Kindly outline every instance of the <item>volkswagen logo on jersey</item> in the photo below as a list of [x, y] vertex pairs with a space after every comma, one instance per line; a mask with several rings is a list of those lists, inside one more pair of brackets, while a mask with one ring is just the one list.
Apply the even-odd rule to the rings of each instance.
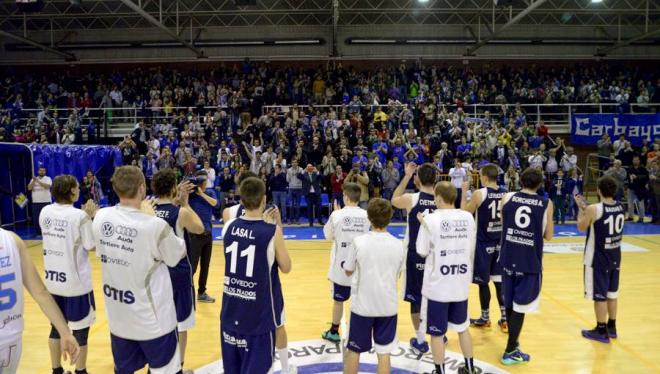
[[[320, 374], [341, 373], [343, 369], [343, 354], [340, 346], [322, 340], [307, 340], [289, 343], [290, 363], [298, 368], [298, 374], [307, 374], [316, 373]], [[392, 352], [391, 359], [391, 373], [395, 374], [414, 373], [431, 373], [434, 369], [433, 360], [430, 352], [422, 356], [411, 353], [409, 345], [405, 343], [400, 343]], [[361, 353], [359, 373], [377, 373], [377, 355], [372, 349], [371, 352]], [[463, 355], [446, 350], [446, 358], [445, 365], [446, 373], [456, 374], [460, 367], [464, 365]], [[503, 374], [507, 372], [485, 362], [475, 360], [475, 372], [485, 374]], [[217, 361], [193, 371], [197, 374], [213, 374], [222, 373], [222, 361]], [[275, 359], [273, 374], [281, 374], [279, 361]]]
[[441, 230], [444, 232], [449, 232], [451, 229], [451, 225], [449, 221], [442, 221], [441, 224]]
[[114, 235], [114, 226], [112, 223], [108, 222], [104, 222], [101, 227], [102, 232], [103, 236], [108, 237]]
[[50, 217], [46, 217], [43, 222], [45, 230], [46, 229], [50, 229], [52, 224], [51, 218]]

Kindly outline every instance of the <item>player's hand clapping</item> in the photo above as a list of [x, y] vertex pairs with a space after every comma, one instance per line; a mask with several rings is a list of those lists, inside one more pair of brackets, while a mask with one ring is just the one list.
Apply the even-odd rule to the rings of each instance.
[[408, 177], [412, 177], [417, 168], [417, 166], [415, 163], [411, 162], [411, 163], [406, 164], [405, 169], [405, 175]]
[[97, 204], [91, 199], [90, 199], [82, 206], [82, 210], [91, 218], [95, 218], [94, 217], [99, 208]]

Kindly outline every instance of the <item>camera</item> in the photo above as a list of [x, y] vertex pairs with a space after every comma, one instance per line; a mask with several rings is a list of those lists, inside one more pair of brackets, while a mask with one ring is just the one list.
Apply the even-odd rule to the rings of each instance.
[[189, 176], [185, 178], [185, 180], [199, 187], [204, 187], [205, 184], [207, 180], [208, 179], [204, 176]]

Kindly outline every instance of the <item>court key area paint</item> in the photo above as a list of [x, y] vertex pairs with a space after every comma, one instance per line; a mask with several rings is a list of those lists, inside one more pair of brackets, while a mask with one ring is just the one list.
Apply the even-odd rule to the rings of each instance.
[[[289, 343], [290, 365], [295, 365], [298, 369], [298, 374], [340, 374], [343, 370], [343, 354], [340, 346], [321, 340], [308, 340]], [[411, 353], [409, 345], [405, 343], [399, 343], [398, 347], [393, 352], [391, 358], [392, 374], [406, 374], [429, 373], [433, 371], [434, 367], [431, 354], [419, 355]], [[376, 373], [377, 355], [373, 352], [361, 353], [359, 374]], [[446, 351], [445, 369], [447, 373], [457, 373], [459, 368], [464, 365], [464, 359], [461, 353]], [[486, 362], [475, 360], [476, 374], [503, 374], [508, 373]], [[221, 360], [205, 366], [194, 371], [195, 374], [214, 374], [223, 373]], [[275, 360], [274, 374], [280, 374], [279, 360]]]

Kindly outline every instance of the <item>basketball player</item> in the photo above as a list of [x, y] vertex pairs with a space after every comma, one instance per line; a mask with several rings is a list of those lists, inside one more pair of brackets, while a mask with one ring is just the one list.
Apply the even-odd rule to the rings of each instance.
[[[436, 207], [434, 199], [433, 190], [436, 179], [436, 167], [428, 162], [417, 167], [415, 163], [408, 163], [405, 167], [405, 173], [399, 184], [393, 193], [392, 204], [395, 208], [407, 210], [407, 224], [406, 235], [404, 239], [404, 245], [407, 249], [406, 270], [403, 286], [404, 301], [410, 302], [410, 309], [413, 326], [416, 332], [416, 337], [411, 338], [410, 345], [413, 350], [419, 353], [425, 353], [429, 351], [429, 347], [425, 339], [425, 332], [420, 329], [420, 314], [422, 298], [421, 294], [425, 260], [417, 254], [416, 247], [417, 236], [420, 228], [416, 215], [420, 212], [430, 213], [434, 211]], [[416, 193], [404, 193], [409, 181], [417, 171], [414, 179], [414, 183], [420, 191]]]
[[508, 329], [505, 309], [501, 295], [501, 267], [498, 261], [500, 246], [502, 224], [500, 214], [500, 206], [501, 200], [505, 193], [497, 184], [498, 169], [496, 165], [488, 164], [481, 168], [479, 174], [482, 188], [474, 191], [469, 202], [466, 195], [470, 184], [469, 180], [464, 182], [462, 187], [461, 208], [475, 215], [477, 230], [477, 235], [474, 268], [473, 282], [479, 286], [479, 297], [481, 308], [481, 316], [476, 319], [471, 319], [471, 326], [482, 328], [489, 328], [491, 324], [489, 316], [489, 307], [491, 296], [489, 281], [493, 281], [495, 287], [497, 300], [500, 307], [501, 317], [498, 324], [502, 332], [506, 333]]
[[[293, 365], [289, 365], [288, 360], [289, 355], [288, 346], [288, 337], [284, 323], [284, 321], [276, 328], [276, 347], [280, 361], [282, 373], [292, 373], [296, 371], [296, 369]], [[233, 219], [243, 216], [246, 211], [241, 202], [223, 210], [223, 222], [228, 222]], [[251, 172], [247, 171], [241, 173], [238, 179], [238, 184], [239, 192], [240, 194], [240, 184], [246, 179], [251, 177], [258, 178], [258, 176]], [[267, 203], [265, 210], [273, 208], [272, 213], [279, 215], [279, 209]], [[279, 316], [284, 314], [284, 310], [278, 311]], [[277, 296], [283, 300], [283, 295]], [[281, 289], [277, 292], [281, 293]], [[283, 309], [283, 301], [281, 305]]]
[[[84, 211], [74, 207], [73, 203], [79, 199], [80, 187], [75, 177], [70, 175], [60, 175], [55, 178], [52, 185], [52, 195], [56, 202], [43, 208], [39, 217], [39, 222], [43, 238], [43, 250], [45, 274], [45, 285], [60, 309], [80, 347], [80, 355], [75, 368], [76, 374], [86, 374], [87, 342], [90, 326], [95, 322], [95, 306], [88, 252], [95, 247], [91, 219], [98, 209], [91, 199], [84, 207]], [[61, 365], [60, 336], [55, 328], [51, 327], [49, 339], [49, 348], [53, 374], [63, 374], [64, 370]]]
[[426, 259], [422, 292], [423, 296], [422, 307], [422, 330], [431, 336], [431, 347], [435, 369], [432, 374], [445, 374], [445, 351], [444, 336], [449, 327], [458, 332], [461, 349], [465, 358], [465, 365], [459, 369], [459, 373], [474, 373], [473, 354], [471, 336], [469, 331], [468, 302], [469, 286], [472, 280], [473, 266], [475, 251], [476, 227], [473, 216], [468, 212], [455, 208], [457, 189], [449, 182], [439, 182], [435, 187], [435, 202], [438, 209], [431, 213], [425, 214], [419, 211], [416, 217], [423, 227], [419, 232], [416, 244], [417, 253]]
[[79, 356], [80, 348], [57, 304], [47, 290], [31, 260], [25, 244], [18, 236], [13, 233], [0, 228], [0, 320], [3, 324], [2, 331], [0, 335], [0, 372], [4, 374], [17, 374], [22, 348], [22, 335], [24, 328], [24, 301], [23, 286], [27, 289], [59, 334], [60, 352], [74, 364]]
[[[360, 353], [371, 351], [373, 341], [378, 359], [377, 374], [391, 373], [390, 354], [397, 345], [398, 341], [396, 333], [398, 302], [397, 281], [405, 265], [406, 254], [402, 242], [387, 232], [387, 228], [393, 214], [393, 209], [388, 201], [380, 198], [370, 200], [367, 210], [368, 219], [374, 227], [372, 231], [355, 237], [351, 246], [346, 252], [347, 258], [342, 262], [347, 276], [351, 276], [357, 271], [353, 292], [353, 298], [346, 358], [344, 370], [344, 374], [358, 374]], [[345, 188], [344, 197], [348, 195]], [[355, 185], [359, 191], [359, 186]]]
[[271, 209], [264, 213], [266, 202], [266, 186], [260, 179], [251, 177], [244, 180], [239, 187], [242, 205], [245, 209], [245, 214], [227, 222], [223, 228], [223, 239], [225, 251], [225, 282], [221, 313], [221, 346], [225, 373], [248, 374], [264, 374], [273, 370], [275, 330], [284, 323], [284, 308], [278, 269], [287, 274], [291, 269], [291, 261], [285, 246], [279, 214], [276, 209]]
[[181, 373], [181, 358], [176, 329], [177, 325], [176, 309], [173, 300], [173, 292], [168, 267], [175, 267], [187, 253], [184, 242], [163, 219], [156, 217], [151, 204], [144, 200], [146, 193], [146, 182], [141, 170], [134, 166], [123, 166], [115, 169], [112, 179], [113, 189], [119, 198], [119, 204], [113, 207], [104, 208], [98, 211], [93, 223], [97, 254], [102, 261], [103, 287], [108, 321], [111, 334], [111, 344], [116, 374], [133, 373], [148, 364], [152, 374], [164, 374]]
[[587, 206], [582, 196], [576, 195], [576, 201], [579, 207], [578, 222], [578, 230], [587, 231], [587, 237], [584, 258], [584, 271], [585, 297], [594, 301], [597, 326], [591, 330], [582, 330], [582, 337], [608, 344], [611, 338], [617, 338], [616, 324], [617, 304], [621, 257], [621, 244], [625, 215], [625, 211], [622, 204], [614, 200], [617, 189], [617, 182], [611, 176], [604, 176], [598, 180], [597, 185], [600, 202]]
[[530, 361], [530, 356], [520, 350], [518, 341], [523, 324], [525, 313], [535, 311], [539, 308], [542, 272], [543, 240], [551, 240], [554, 232], [553, 213], [553, 203], [537, 193], [543, 182], [543, 175], [541, 170], [529, 167], [523, 172], [520, 178], [522, 188], [521, 192], [511, 192], [504, 195], [501, 205], [502, 213], [502, 235], [499, 261], [503, 269], [502, 280], [502, 293], [509, 325], [509, 334], [507, 346], [501, 360], [502, 364], [509, 365], [519, 364]]
[[[184, 233], [189, 232], [195, 234], [200, 234], [204, 232], [204, 226], [200, 218], [190, 207], [188, 203], [188, 197], [197, 187], [191, 183], [186, 181], [177, 186], [176, 174], [173, 169], [162, 169], [154, 175], [151, 183], [152, 191], [157, 198], [154, 210], [156, 215], [166, 221], [178, 237], [185, 240]], [[195, 321], [194, 290], [192, 275], [192, 268], [188, 252], [175, 267], [168, 267], [171, 281], [177, 320], [177, 327], [182, 367], [185, 360], [185, 354], [187, 343], [187, 332], [194, 327]]]
[[344, 208], [340, 208], [338, 202], [334, 201], [334, 209], [323, 229], [326, 240], [333, 240], [328, 278], [332, 284], [332, 297], [334, 301], [332, 315], [332, 324], [330, 329], [322, 334], [322, 338], [335, 343], [340, 342], [339, 326], [343, 313], [343, 303], [349, 299], [351, 294], [351, 276], [347, 275], [341, 265], [352, 250], [353, 238], [368, 232], [370, 227], [366, 211], [358, 207], [362, 190], [358, 184], [346, 182], [343, 186], [343, 199], [345, 203]]

